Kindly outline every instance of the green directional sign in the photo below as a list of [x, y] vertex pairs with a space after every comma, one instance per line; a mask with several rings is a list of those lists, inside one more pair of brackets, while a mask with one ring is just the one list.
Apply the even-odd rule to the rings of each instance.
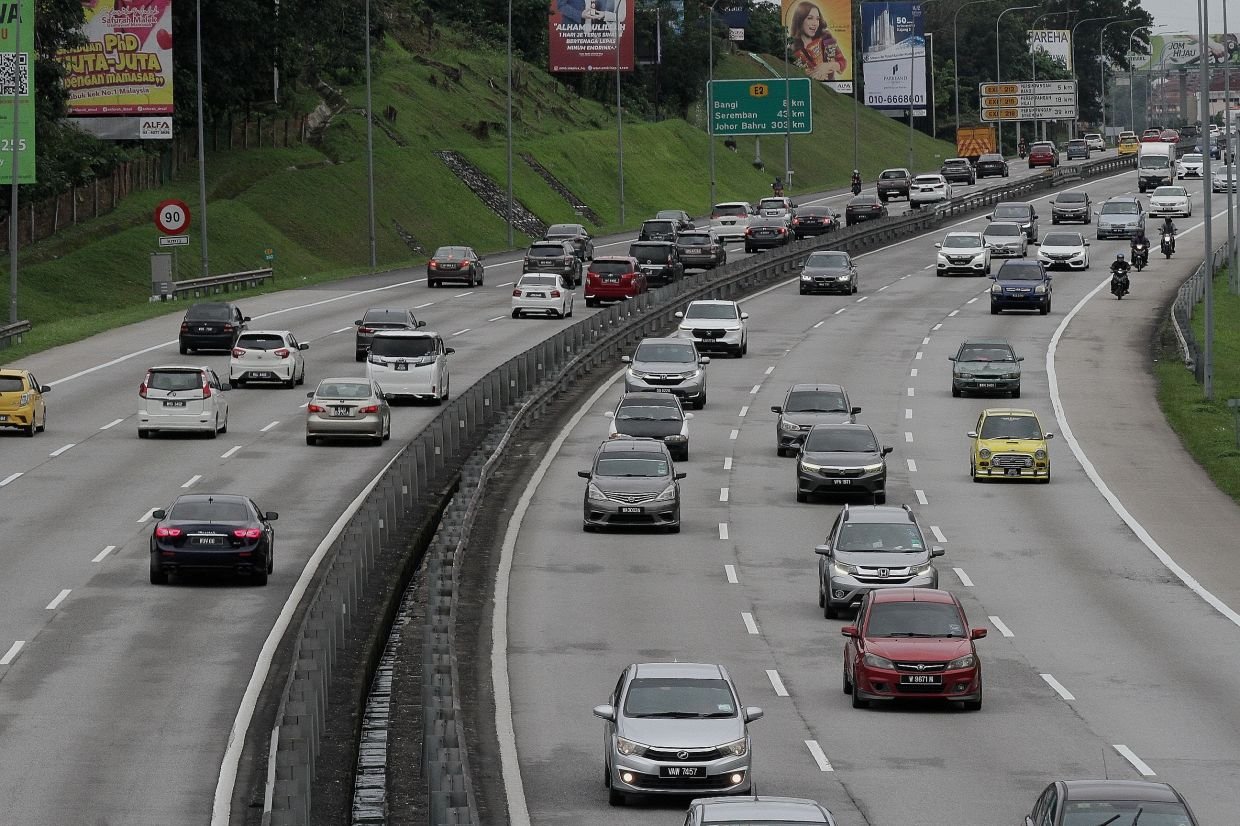
[[811, 82], [810, 78], [786, 79], [768, 77], [760, 79], [712, 81], [711, 86], [709, 119], [710, 133], [714, 136], [808, 134], [812, 132]]

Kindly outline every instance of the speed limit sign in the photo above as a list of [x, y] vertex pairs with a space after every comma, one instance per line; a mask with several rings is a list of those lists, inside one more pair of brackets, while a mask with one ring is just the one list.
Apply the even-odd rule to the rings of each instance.
[[191, 218], [189, 208], [185, 202], [175, 199], [169, 199], [160, 203], [156, 208], [154, 215], [155, 224], [159, 231], [166, 235], [181, 235], [189, 228]]

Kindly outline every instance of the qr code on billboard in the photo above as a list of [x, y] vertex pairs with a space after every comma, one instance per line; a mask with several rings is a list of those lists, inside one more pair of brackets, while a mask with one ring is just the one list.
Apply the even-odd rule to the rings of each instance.
[[20, 84], [16, 91], [22, 97], [29, 95], [28, 83], [29, 78], [27, 53], [0, 53], [0, 97], [8, 96], [12, 97], [15, 92], [15, 83]]

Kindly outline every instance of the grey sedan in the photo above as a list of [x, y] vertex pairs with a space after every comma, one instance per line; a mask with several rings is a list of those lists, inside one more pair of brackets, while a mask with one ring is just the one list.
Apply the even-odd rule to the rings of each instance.
[[671, 455], [664, 441], [648, 438], [616, 438], [603, 443], [598, 448], [591, 470], [579, 471], [578, 475], [587, 480], [583, 510], [583, 531], [590, 532], [603, 527], [646, 527], [663, 528], [672, 534], [680, 531], [680, 495], [679, 480], [687, 475], [682, 472], [675, 472]]
[[762, 795], [751, 797], [721, 797], [701, 798], [691, 801], [684, 826], [723, 826], [727, 824], [748, 824], [752, 826], [781, 826], [809, 824], [821, 824], [825, 826], [835, 826], [836, 821], [828, 810], [813, 800]]
[[349, 378], [329, 378], [322, 380], [315, 391], [306, 395], [310, 400], [306, 409], [306, 443], [314, 446], [323, 438], [364, 438], [377, 446], [391, 437], [390, 407], [385, 395], [376, 384], [365, 378]]
[[804, 295], [813, 292], [837, 292], [843, 294], [852, 294], [858, 291], [858, 274], [856, 266], [847, 252], [839, 251], [818, 251], [810, 254], [801, 271], [799, 283], [800, 294]]

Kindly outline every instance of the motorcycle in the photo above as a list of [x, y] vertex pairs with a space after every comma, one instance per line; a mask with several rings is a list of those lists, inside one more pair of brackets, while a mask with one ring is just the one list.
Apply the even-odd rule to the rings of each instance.
[[1174, 254], [1174, 236], [1171, 232], [1162, 233], [1161, 242], [1161, 251], [1168, 259]]
[[852, 193], [855, 195], [859, 195], [862, 189], [862, 185], [860, 181], [853, 181], [851, 188]]
[[1026, 145], [1022, 143], [1018, 148], [1018, 155], [1020, 159], [1025, 159], [1027, 155], [1027, 149]]
[[1131, 255], [1132, 259], [1132, 265], [1139, 273], [1148, 264], [1148, 244], [1138, 244], [1133, 246]]
[[1130, 283], [1128, 273], [1129, 269], [1126, 264], [1122, 266], [1113, 266], [1110, 287], [1110, 291], [1117, 299], [1121, 299], [1129, 293], [1129, 287]]

